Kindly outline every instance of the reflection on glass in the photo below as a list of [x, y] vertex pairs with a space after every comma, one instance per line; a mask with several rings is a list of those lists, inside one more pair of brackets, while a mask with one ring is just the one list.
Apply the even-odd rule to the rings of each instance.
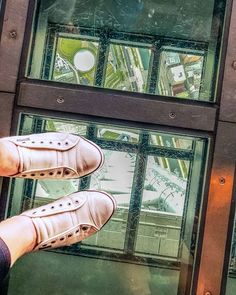
[[136, 155], [132, 153], [104, 150], [104, 154], [106, 160], [101, 170], [92, 174], [90, 188], [106, 191], [114, 196], [117, 202], [118, 208], [117, 212], [114, 215], [109, 223], [105, 226], [103, 231], [99, 232], [95, 235], [83, 242], [82, 244], [106, 247], [106, 248], [123, 249], [127, 224], [128, 211], [129, 207], [135, 164], [136, 159]]
[[160, 66], [158, 82], [157, 93], [163, 95], [194, 99], [199, 99], [201, 88], [204, 57], [202, 55], [192, 54], [183, 53], [169, 49], [162, 51], [160, 61]]
[[57, 81], [69, 83], [79, 84], [86, 85], [93, 85], [97, 61], [98, 49], [98, 42], [82, 39], [76, 39], [61, 37], [57, 38], [57, 45], [53, 70], [52, 80]]
[[132, 129], [127, 129], [121, 128], [123, 129], [114, 128], [110, 128], [107, 126], [99, 126], [98, 129], [97, 134], [98, 138], [100, 138], [108, 140], [123, 141], [123, 142], [136, 143], [139, 141], [139, 131]]
[[131, 91], [138, 92], [145, 92], [147, 84], [147, 76], [148, 72], [151, 53], [151, 49], [137, 47], [133, 47], [126, 45], [111, 44], [109, 50], [108, 62], [106, 68], [105, 87], [108, 88]]

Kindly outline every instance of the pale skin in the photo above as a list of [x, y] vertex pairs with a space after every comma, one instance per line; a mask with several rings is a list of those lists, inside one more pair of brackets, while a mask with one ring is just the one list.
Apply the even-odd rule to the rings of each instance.
[[[0, 236], [5, 243], [8, 247], [11, 255], [11, 267], [15, 262], [16, 260], [25, 254], [33, 250], [36, 243], [36, 232], [33, 224], [30, 218], [23, 216], [15, 216], [6, 220], [5, 220], [0, 223]], [[19, 170], [19, 155], [16, 147], [13, 143], [6, 141], [0, 141], [0, 176], [11, 176], [17, 174]], [[17, 243], [15, 242], [17, 237]]]

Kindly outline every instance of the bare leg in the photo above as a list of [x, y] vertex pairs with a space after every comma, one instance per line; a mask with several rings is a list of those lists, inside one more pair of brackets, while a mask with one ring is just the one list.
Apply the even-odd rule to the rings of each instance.
[[11, 256], [11, 267], [15, 262], [16, 260], [25, 254], [33, 250], [36, 243], [36, 232], [33, 224], [30, 218], [23, 216], [15, 216], [5, 220], [0, 223], [0, 237], [5, 243], [9, 249]]
[[16, 147], [13, 143], [7, 141], [1, 140], [0, 141], [0, 176], [10, 176], [18, 173], [19, 169], [19, 155], [18, 151]]

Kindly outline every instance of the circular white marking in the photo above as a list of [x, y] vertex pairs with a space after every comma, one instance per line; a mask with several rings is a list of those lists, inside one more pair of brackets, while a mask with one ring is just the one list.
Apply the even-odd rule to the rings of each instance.
[[95, 57], [93, 53], [89, 50], [85, 49], [81, 49], [75, 54], [74, 59], [74, 64], [76, 69], [82, 72], [87, 72], [91, 70], [95, 65]]

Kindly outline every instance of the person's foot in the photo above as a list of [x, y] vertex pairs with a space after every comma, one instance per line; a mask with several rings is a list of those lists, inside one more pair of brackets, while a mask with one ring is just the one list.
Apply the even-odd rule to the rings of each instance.
[[95, 190], [77, 192], [61, 198], [51, 203], [41, 207], [26, 211], [19, 215], [12, 217], [0, 222], [0, 238], [4, 241], [8, 248], [10, 253], [12, 266], [18, 258], [32, 251], [61, 247], [70, 245], [81, 241], [85, 239], [100, 230], [109, 220], [113, 214], [116, 208], [116, 203], [113, 197], [104, 192], [95, 191]]
[[0, 165], [0, 176], [7, 176], [27, 178], [37, 179], [54, 178], [54, 179], [77, 178], [85, 176], [94, 172], [102, 166], [104, 158], [102, 151], [96, 144], [82, 137], [70, 134], [64, 133], [48, 132], [50, 133], [44, 133], [21, 136], [8, 137], [0, 139], [0, 160], [3, 160]]
[[36, 243], [33, 250], [38, 250], [42, 249], [55, 248], [73, 244], [83, 240], [101, 229], [109, 220], [113, 214], [116, 208], [116, 203], [113, 197], [106, 193], [93, 190], [88, 190], [75, 193], [61, 198], [49, 204], [22, 213], [20, 216], [29, 217], [33, 223], [36, 231]]

